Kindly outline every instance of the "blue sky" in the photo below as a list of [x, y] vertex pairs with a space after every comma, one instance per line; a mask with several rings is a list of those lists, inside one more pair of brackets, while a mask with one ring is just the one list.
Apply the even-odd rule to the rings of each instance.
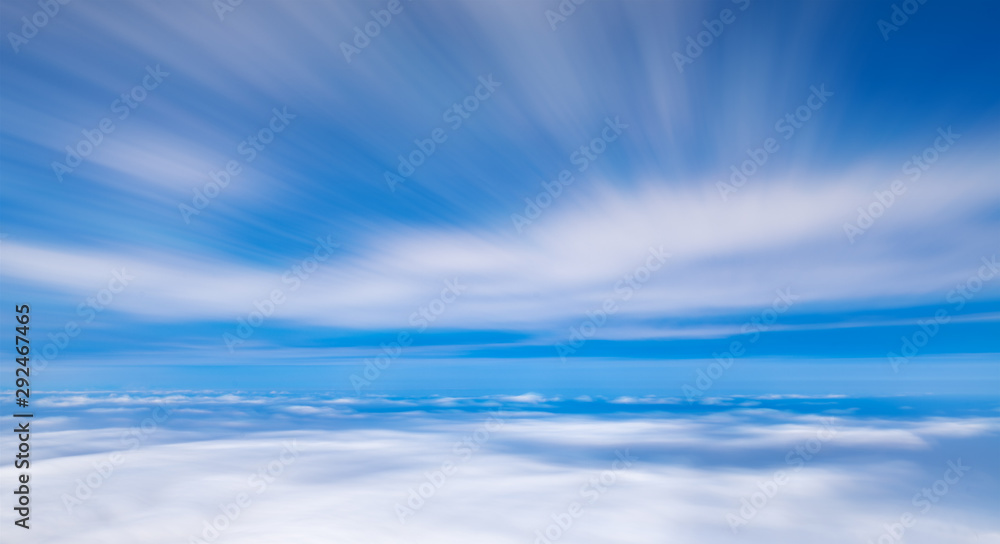
[[[348, 61], [341, 48], [387, 3], [246, 3], [220, 17], [209, 2], [68, 4], [24, 42], [12, 39], [38, 6], [4, 2], [0, 147], [3, 304], [32, 304], [35, 350], [49, 362], [45, 388], [122, 389], [188, 388], [309, 389], [350, 393], [583, 394], [679, 396], [738, 342], [736, 361], [703, 394], [787, 394], [984, 393], [997, 391], [1000, 288], [990, 265], [1000, 252], [1000, 184], [997, 179], [1000, 47], [992, 27], [1000, 9], [991, 2], [926, 2], [886, 39], [877, 22], [892, 18], [892, 2], [610, 3], [591, 0], [553, 27], [546, 15], [558, 2], [408, 2]], [[722, 29], [682, 71], [674, 60], [708, 27]], [[100, 133], [100, 141], [72, 172], [57, 173], [69, 146], [84, 150]], [[763, 156], [742, 185], [720, 189], [736, 168]], [[403, 181], [387, 183], [387, 172], [401, 176], [399, 156], [425, 158]], [[371, 380], [363, 372], [384, 352], [390, 363]], [[230, 166], [230, 182], [213, 196], [212, 177]], [[884, 211], [862, 229], [857, 208]], [[239, 328], [256, 311], [267, 313], [258, 326]], [[908, 341], [923, 344], [895, 366]], [[728, 8], [733, 21], [712, 27]], [[80, 332], [59, 340], [71, 322]]]
[[[495, 542], [531, 544], [628, 542], [1000, 543], [997, 393], [1000, 382], [1000, 48], [997, 2], [927, 0], [666, 2], [577, 0], [265, 2], [222, 0], [103, 2], [0, 1], [0, 323], [12, 332], [15, 305], [31, 304], [31, 529], [24, 542], [303, 543]], [[20, 517], [9, 491], [0, 497], [0, 523]], [[0, 484], [14, 490], [23, 469], [2, 463]]]

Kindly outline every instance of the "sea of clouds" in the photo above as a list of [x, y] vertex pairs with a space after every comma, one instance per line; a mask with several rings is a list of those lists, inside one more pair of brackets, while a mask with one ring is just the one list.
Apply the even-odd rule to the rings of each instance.
[[[155, 394], [59, 393], [38, 399], [32, 429], [30, 532], [15, 526], [11, 499], [16, 477], [10, 462], [2, 464], [4, 533], [25, 542], [65, 543], [341, 543], [554, 543], [653, 542], [976, 543], [1000, 542], [997, 456], [1000, 421], [993, 403], [953, 402], [943, 411], [940, 398], [890, 399], [751, 397], [706, 400], [695, 404], [671, 398], [546, 398], [539, 395], [469, 398], [346, 398], [276, 394], [184, 393]], [[14, 455], [5, 439], [4, 459]]]

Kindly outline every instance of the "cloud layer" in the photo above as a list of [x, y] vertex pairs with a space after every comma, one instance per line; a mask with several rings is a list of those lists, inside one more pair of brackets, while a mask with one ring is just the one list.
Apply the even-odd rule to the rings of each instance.
[[[47, 430], [36, 435], [32, 444], [41, 457], [32, 463], [34, 524], [26, 542], [208, 542], [264, 543], [290, 539], [300, 542], [536, 542], [538, 530], [564, 542], [733, 542], [809, 541], [822, 543], [875, 541], [908, 511], [916, 522], [904, 531], [907, 543], [1000, 541], [1000, 529], [991, 513], [997, 504], [995, 450], [1000, 429], [996, 416], [971, 403], [962, 417], [934, 417], [917, 410], [908, 417], [871, 413], [861, 400], [841, 399], [839, 408], [801, 410], [832, 399], [732, 399], [744, 405], [686, 414], [667, 408], [637, 416], [626, 413], [557, 413], [559, 401], [528, 395], [513, 399], [388, 399], [365, 403], [349, 399], [176, 393], [167, 395], [59, 395], [42, 404], [53, 414], [69, 409], [70, 419], [49, 418], [34, 422]], [[764, 407], [769, 402], [789, 402], [783, 410]], [[4, 507], [4, 524], [11, 523], [9, 507]], [[928, 488], [932, 500], [918, 497]], [[12, 477], [5, 465], [4, 482]]]

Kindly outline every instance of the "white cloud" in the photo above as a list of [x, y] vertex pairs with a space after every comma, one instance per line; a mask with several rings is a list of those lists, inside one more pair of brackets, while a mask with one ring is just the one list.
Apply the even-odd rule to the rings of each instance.
[[[964, 442], [955, 454], [975, 468], [909, 530], [906, 542], [977, 543], [1000, 529], [980, 491], [967, 483], [991, 476], [990, 467], [978, 465], [1000, 431], [997, 419], [888, 420], [837, 418], [835, 436], [798, 471], [785, 461], [786, 452], [816, 436], [824, 420], [818, 416], [782, 413], [771, 410], [722, 413], [699, 416], [640, 418], [535, 415], [506, 411], [489, 437], [402, 526], [394, 510], [446, 460], [458, 461], [454, 444], [483, 426], [487, 413], [442, 416], [412, 415], [403, 421], [370, 414], [346, 427], [332, 424], [329, 429], [254, 431], [226, 438], [219, 438], [211, 422], [232, 412], [223, 410], [193, 426], [191, 420], [170, 420], [139, 448], [119, 451], [123, 458], [106, 477], [93, 476], [97, 465], [105, 466], [125, 427], [38, 433], [32, 446], [41, 456], [32, 465], [33, 530], [21, 536], [25, 543], [187, 542], [242, 492], [251, 499], [217, 542], [261, 543], [280, 542], [534, 542], [534, 535], [577, 500], [585, 507], [562, 542], [662, 542], [665, 535], [682, 542], [732, 542], [725, 518], [779, 469], [791, 477], [739, 534], [740, 541], [838, 543], [874, 539], [911, 506], [910, 497], [940, 478], [950, 457], [938, 451]], [[617, 451], [638, 457], [633, 467], [615, 472], [615, 482], [592, 503], [580, 493], [589, 481], [612, 467]], [[98, 483], [92, 497], [66, 511], [62, 494], [72, 495], [88, 477]], [[288, 424], [285, 415], [256, 422], [264, 429]], [[936, 451], [915, 456], [912, 448], [934, 438]], [[3, 523], [10, 527], [12, 512], [4, 496]], [[6, 463], [1, 469], [6, 489], [14, 473]], [[273, 480], [264, 486], [261, 471], [272, 470]], [[289, 406], [302, 416], [311, 403]], [[285, 451], [294, 440], [295, 455]]]
[[[281, 281], [282, 271], [176, 253], [89, 251], [4, 241], [3, 275], [8, 279], [85, 298], [109, 280], [112, 271], [123, 268], [137, 279], [114, 302], [114, 310], [156, 319], [229, 319], [248, 312], [273, 289], [283, 289], [289, 300], [274, 313], [277, 318], [338, 327], [409, 327], [409, 315], [441, 294], [446, 279], [456, 278], [468, 288], [434, 324], [462, 328], [509, 327], [571, 321], [596, 308], [608, 297], [615, 297], [621, 310], [615, 319], [689, 315], [693, 312], [769, 306], [777, 288], [789, 287], [806, 302], [929, 298], [938, 302], [953, 284], [970, 276], [997, 248], [971, 237], [965, 247], [927, 246], [919, 255], [886, 249], [920, 230], [932, 216], [960, 231], [977, 229], [969, 217], [986, 202], [997, 202], [1000, 190], [987, 174], [975, 167], [939, 168], [929, 173], [856, 246], [848, 244], [841, 227], [870, 196], [869, 187], [892, 177], [872, 176], [862, 183], [851, 174], [807, 188], [793, 183], [746, 190], [725, 203], [711, 195], [656, 186], [634, 191], [603, 189], [581, 192], [582, 203], [561, 202], [524, 236], [426, 229], [401, 236], [382, 231], [371, 235], [367, 251], [359, 254], [337, 254], [295, 292]], [[674, 255], [630, 301], [620, 301], [613, 288], [623, 275], [644, 264], [650, 247], [661, 248]], [[714, 336], [721, 333], [713, 327], [700, 327], [685, 334]], [[603, 334], [633, 336], [645, 329], [615, 334], [613, 327]]]

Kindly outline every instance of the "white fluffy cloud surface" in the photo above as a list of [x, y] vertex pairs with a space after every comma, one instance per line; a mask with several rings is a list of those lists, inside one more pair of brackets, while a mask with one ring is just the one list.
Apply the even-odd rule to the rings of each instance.
[[[546, 399], [536, 395], [505, 398], [406, 400], [191, 394], [149, 395], [59, 395], [38, 402], [52, 416], [33, 421], [32, 498], [31, 530], [18, 535], [21, 542], [90, 544], [111, 542], [330, 543], [531, 543], [898, 542], [885, 535], [894, 530], [908, 543], [1000, 543], [1000, 525], [995, 518], [999, 420], [995, 410], [958, 417], [878, 415], [849, 399], [724, 399], [693, 407], [668, 400], [642, 402]], [[7, 494], [3, 506], [4, 533], [11, 533], [14, 512]], [[13, 471], [3, 465], [4, 489], [13, 488]]]

